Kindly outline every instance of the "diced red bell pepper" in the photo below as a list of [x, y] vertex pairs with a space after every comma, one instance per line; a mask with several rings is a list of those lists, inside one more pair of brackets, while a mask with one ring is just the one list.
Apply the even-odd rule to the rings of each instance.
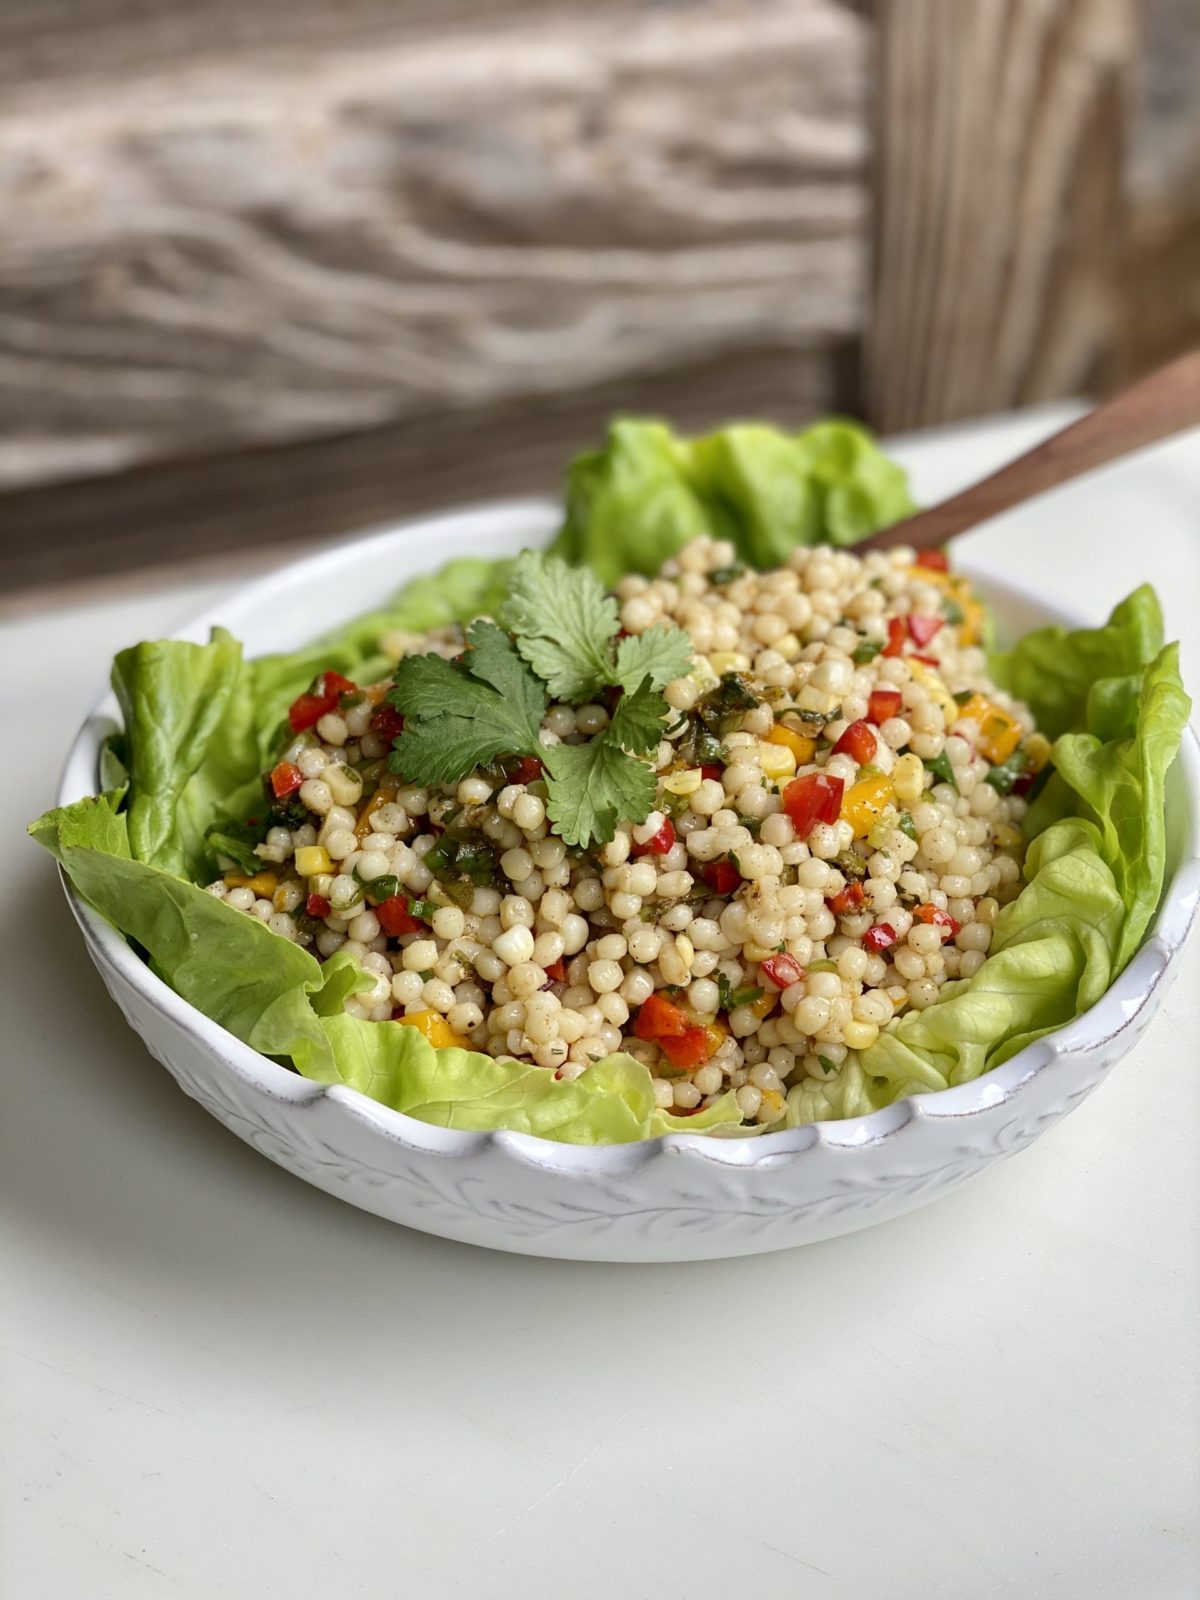
[[566, 982], [567, 974], [565, 958], [561, 958], [549, 964], [545, 969], [548, 979], [553, 982]]
[[656, 993], [650, 996], [639, 1009], [634, 1028], [635, 1035], [640, 1039], [660, 1042], [665, 1038], [679, 1038], [686, 1032], [689, 1026], [685, 1012], [662, 994]]
[[881, 653], [885, 657], [900, 657], [907, 635], [904, 619], [897, 617], [890, 617], [887, 624], [888, 632], [888, 640]]
[[390, 937], [398, 937], [420, 931], [424, 925], [411, 914], [406, 896], [402, 893], [397, 893], [373, 908], [384, 933]]
[[271, 772], [270, 779], [272, 790], [276, 798], [283, 799], [297, 792], [304, 782], [303, 774], [295, 764], [287, 761], [280, 761]]
[[782, 806], [802, 840], [820, 823], [830, 824], [837, 821], [840, 811], [845, 784], [841, 778], [821, 772], [799, 776], [790, 781], [783, 791]]
[[703, 780], [712, 780], [719, 781], [721, 780], [724, 769], [719, 763], [708, 763], [701, 766], [701, 772]]
[[880, 725], [891, 718], [899, 716], [902, 706], [902, 696], [900, 690], [890, 689], [877, 689], [870, 693], [868, 702], [867, 721], [876, 725]]
[[303, 731], [317, 723], [321, 717], [335, 710], [342, 694], [356, 692], [356, 685], [337, 672], [329, 671], [317, 678], [309, 690], [302, 694], [293, 702], [288, 714], [291, 727], [296, 732]]
[[807, 974], [795, 957], [785, 952], [778, 952], [764, 959], [759, 965], [759, 972], [768, 978], [771, 983], [781, 990], [803, 980]]
[[929, 569], [944, 572], [949, 571], [949, 558], [945, 551], [938, 549], [926, 549], [918, 552], [915, 558], [915, 565]]
[[1029, 794], [1035, 783], [1038, 774], [1032, 771], [1026, 771], [1018, 776], [1013, 783], [1011, 793], [1016, 796], [1023, 798]]
[[918, 647], [925, 648], [944, 625], [944, 617], [910, 613], [907, 619], [908, 632]]
[[847, 754], [860, 766], [868, 764], [875, 757], [877, 746], [876, 736], [867, 721], [859, 719], [849, 723], [833, 747], [833, 754]]
[[703, 864], [700, 869], [700, 877], [718, 894], [724, 896], [732, 895], [742, 881], [741, 876], [730, 861], [717, 861]]
[[862, 947], [870, 953], [881, 953], [887, 949], [896, 942], [897, 935], [891, 925], [885, 923], [873, 926], [864, 934], [861, 941]]
[[675, 1069], [686, 1070], [702, 1065], [711, 1052], [711, 1043], [706, 1029], [701, 1026], [689, 1026], [679, 1035], [660, 1037], [656, 1042]]
[[861, 908], [865, 900], [865, 892], [860, 881], [851, 881], [833, 896], [827, 899], [826, 903], [836, 916], [852, 915]]
[[954, 938], [959, 932], [962, 925], [947, 912], [929, 902], [916, 907], [913, 913], [914, 918], [922, 923], [946, 929], [949, 938]]
[[662, 824], [656, 832], [644, 843], [634, 844], [631, 853], [636, 857], [651, 853], [664, 855], [670, 851], [676, 842], [676, 831], [670, 817], [664, 817]]
[[369, 720], [369, 729], [374, 736], [386, 744], [390, 744], [401, 735], [404, 727], [404, 716], [393, 706], [384, 702], [374, 710]]
[[524, 756], [517, 762], [510, 781], [516, 784], [528, 785], [538, 780], [543, 775], [544, 769], [543, 763], [540, 759], [530, 756]]
[[326, 918], [331, 912], [331, 903], [327, 898], [316, 894], [309, 894], [306, 901], [306, 911], [309, 916], [316, 918]]
[[927, 655], [914, 652], [909, 659], [919, 661], [926, 665], [936, 668], [942, 664], [935, 658]]

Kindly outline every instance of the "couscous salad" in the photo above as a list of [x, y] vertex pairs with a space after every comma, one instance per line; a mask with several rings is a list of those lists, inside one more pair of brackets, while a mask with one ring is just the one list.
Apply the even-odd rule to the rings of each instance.
[[33, 825], [84, 895], [137, 944], [178, 992], [250, 1045], [321, 1081], [342, 1082], [425, 1120], [471, 1128], [511, 1128], [577, 1142], [623, 1141], [669, 1131], [748, 1134], [856, 1114], [977, 1076], [1094, 1002], [1133, 955], [1159, 899], [1165, 864], [1163, 782], [1189, 710], [1153, 592], [1140, 589], [1098, 630], [1039, 630], [1006, 655], [989, 650], [986, 608], [943, 553], [855, 553], [845, 546], [909, 509], [902, 476], [858, 429], [832, 423], [795, 438], [747, 426], [688, 443], [656, 424], [626, 423], [572, 470], [566, 527], [552, 549], [503, 562], [461, 561], [408, 587], [392, 605], [291, 656], [245, 661], [232, 638], [135, 646], [113, 668], [126, 728], [112, 742], [100, 794]]

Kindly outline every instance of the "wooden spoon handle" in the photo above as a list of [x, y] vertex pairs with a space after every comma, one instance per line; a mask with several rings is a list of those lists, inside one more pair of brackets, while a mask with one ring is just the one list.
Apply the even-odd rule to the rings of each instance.
[[922, 548], [936, 547], [991, 517], [1060, 484], [1188, 428], [1200, 426], [1200, 348], [1160, 368], [975, 485], [868, 538], [859, 548], [886, 548], [901, 544]]

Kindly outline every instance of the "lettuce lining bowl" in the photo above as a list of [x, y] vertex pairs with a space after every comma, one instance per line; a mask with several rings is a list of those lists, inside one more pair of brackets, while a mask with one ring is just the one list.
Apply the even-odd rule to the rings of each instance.
[[[431, 1125], [385, 1107], [346, 1087], [312, 1083], [238, 1041], [171, 990], [68, 884], [67, 893], [93, 960], [128, 1021], [185, 1090], [242, 1138], [295, 1174], [380, 1216], [456, 1240], [525, 1253], [579, 1259], [642, 1261], [700, 1259], [771, 1250], [831, 1237], [913, 1209], [1023, 1146], [1082, 1099], [1141, 1036], [1169, 984], [1175, 956], [1195, 916], [1200, 882], [1200, 761], [1190, 732], [1167, 783], [1168, 867], [1165, 893], [1144, 945], [1102, 1000], [1075, 1020], [969, 1084], [897, 1102], [872, 1114], [739, 1140], [677, 1134], [617, 1146], [574, 1146], [513, 1132], [468, 1132]], [[176, 637], [202, 642], [216, 623], [243, 637], [251, 655], [288, 649], [363, 610], [363, 568], [385, 565], [398, 583], [460, 555], [499, 556], [548, 541], [561, 517], [553, 505], [519, 502], [401, 526], [292, 565], [200, 617]], [[991, 603], [1002, 637], [1012, 639], [1046, 622], [1080, 623], [969, 558], [959, 563]], [[84, 725], [69, 756], [58, 800], [65, 805], [95, 792], [103, 741], [114, 725], [115, 702], [110, 695]]]

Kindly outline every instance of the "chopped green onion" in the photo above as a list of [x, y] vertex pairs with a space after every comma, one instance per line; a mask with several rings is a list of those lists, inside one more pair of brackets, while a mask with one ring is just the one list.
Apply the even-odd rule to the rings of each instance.
[[944, 751], [936, 757], [925, 761], [925, 766], [937, 779], [948, 783], [957, 789], [957, 784], [951, 764]]

